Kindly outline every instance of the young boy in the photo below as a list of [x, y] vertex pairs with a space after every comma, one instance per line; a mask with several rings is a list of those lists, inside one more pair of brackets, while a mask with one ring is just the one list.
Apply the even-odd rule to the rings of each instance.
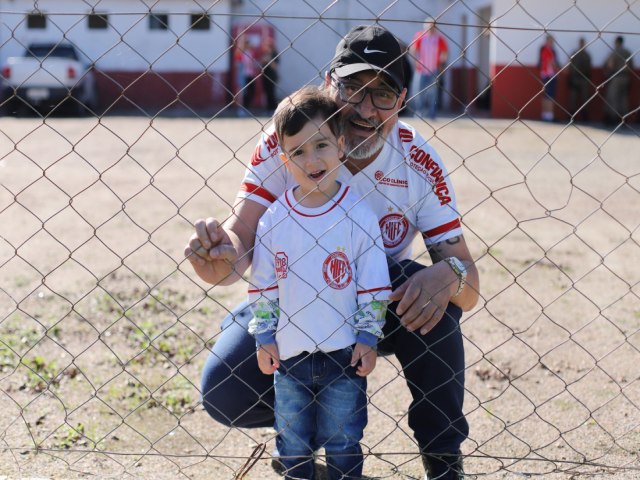
[[254, 318], [249, 325], [249, 331], [256, 339], [259, 368], [265, 374], [274, 374], [277, 447], [288, 478], [314, 478], [313, 450], [325, 448], [330, 479], [361, 478], [363, 459], [360, 443], [367, 420], [366, 377], [376, 365], [376, 342], [381, 338], [388, 298], [391, 289], [385, 252], [377, 219], [373, 212], [338, 179], [344, 150], [338, 107], [330, 97], [316, 87], [306, 87], [280, 102], [274, 117], [277, 137], [282, 148], [281, 159], [298, 184], [275, 201], [260, 219], [254, 251], [249, 293]]

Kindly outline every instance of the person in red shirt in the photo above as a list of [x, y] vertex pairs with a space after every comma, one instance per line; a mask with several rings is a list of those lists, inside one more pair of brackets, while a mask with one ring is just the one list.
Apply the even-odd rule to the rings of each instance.
[[423, 24], [423, 30], [416, 33], [409, 48], [410, 53], [415, 60], [415, 70], [419, 77], [419, 98], [418, 109], [423, 116], [435, 119], [437, 110], [438, 88], [438, 80], [448, 58], [448, 46], [444, 36], [437, 32], [433, 18], [428, 17]]
[[542, 99], [542, 112], [541, 116], [542, 120], [552, 122], [554, 119], [554, 106], [555, 102], [557, 73], [559, 69], [557, 61], [557, 55], [553, 47], [554, 39], [551, 35], [547, 35], [544, 45], [541, 47], [539, 57], [539, 68], [541, 81], [542, 81], [545, 94]]

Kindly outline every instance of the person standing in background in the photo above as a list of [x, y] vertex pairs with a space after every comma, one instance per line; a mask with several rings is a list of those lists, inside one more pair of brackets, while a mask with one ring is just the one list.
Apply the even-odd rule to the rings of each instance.
[[423, 25], [423, 30], [416, 33], [408, 49], [415, 60], [415, 70], [419, 78], [419, 95], [418, 111], [424, 116], [435, 119], [437, 111], [438, 95], [438, 79], [448, 59], [448, 46], [445, 38], [436, 30], [434, 18], [427, 17]]
[[628, 112], [629, 93], [630, 83], [630, 73], [632, 69], [632, 59], [630, 51], [623, 46], [624, 40], [623, 36], [618, 36], [615, 40], [614, 49], [607, 59], [604, 69], [607, 87], [605, 97], [606, 101], [605, 116], [605, 123], [610, 124], [624, 123], [626, 121], [625, 116]]
[[589, 114], [587, 106], [589, 100], [591, 80], [591, 69], [592, 67], [590, 54], [586, 50], [586, 40], [581, 36], [577, 50], [572, 53], [570, 60], [570, 65], [568, 82], [570, 106], [570, 111], [575, 121], [579, 117], [585, 121], [589, 120]]
[[244, 81], [245, 86], [242, 105], [244, 109], [240, 111], [242, 116], [247, 116], [253, 102], [255, 94], [257, 80], [261, 72], [259, 58], [257, 55], [256, 48], [248, 39], [245, 42], [245, 47], [242, 51], [241, 61], [243, 65]]
[[236, 39], [235, 46], [233, 53], [233, 63], [232, 67], [233, 69], [236, 89], [235, 90], [234, 101], [237, 114], [241, 116], [244, 112], [242, 108], [244, 96], [245, 82], [244, 62], [243, 59], [246, 46], [246, 37], [241, 33]]
[[279, 78], [278, 73], [278, 65], [279, 61], [278, 57], [278, 53], [275, 47], [275, 39], [271, 36], [267, 36], [262, 47], [262, 56], [261, 60], [262, 70], [263, 87], [266, 98], [266, 106], [268, 110], [268, 114], [272, 114], [278, 104], [276, 90], [277, 83]]
[[553, 122], [554, 118], [554, 108], [557, 84], [556, 77], [558, 70], [557, 56], [554, 47], [554, 39], [551, 35], [547, 35], [544, 45], [541, 47], [539, 55], [539, 66], [540, 78], [542, 82], [544, 91], [544, 95], [542, 99], [542, 110], [541, 117], [543, 121]]

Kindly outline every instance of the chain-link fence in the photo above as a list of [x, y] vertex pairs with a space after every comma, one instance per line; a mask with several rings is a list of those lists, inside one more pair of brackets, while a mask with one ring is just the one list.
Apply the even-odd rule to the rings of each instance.
[[[640, 470], [639, 300], [638, 296], [640, 168], [638, 145], [640, 3], [635, 1], [476, 1], [211, 1], [36, 1], [0, 0], [0, 50], [3, 116], [0, 120], [0, 394], [0, 472], [10, 478], [43, 477], [241, 478], [249, 458], [261, 456], [244, 478], [277, 478], [269, 462], [276, 435], [272, 428], [229, 428], [211, 419], [202, 406], [200, 374], [226, 315], [246, 297], [247, 281], [215, 288], [198, 279], [182, 252], [197, 218], [228, 218], [246, 166], [272, 112], [272, 93], [279, 99], [305, 84], [321, 84], [339, 39], [354, 25], [380, 22], [407, 45], [413, 77], [401, 119], [414, 127], [441, 155], [455, 187], [464, 234], [481, 276], [480, 302], [461, 322], [466, 355], [465, 411], [471, 430], [462, 447], [467, 474], [494, 478], [541, 475], [551, 478], [613, 474], [618, 478], [635, 478]], [[369, 422], [364, 435], [365, 475], [376, 478], [423, 478], [424, 471], [407, 417], [412, 400], [397, 358], [381, 356], [368, 384]], [[422, 85], [411, 44], [429, 16], [447, 44], [447, 58], [434, 80]], [[413, 259], [428, 265], [430, 261], [421, 240], [415, 242]], [[427, 89], [437, 103], [435, 115], [420, 103]], [[540, 51], [548, 35], [553, 36], [553, 63]], [[266, 61], [261, 56], [272, 39], [276, 49]], [[257, 70], [238, 69], [248, 57]]]

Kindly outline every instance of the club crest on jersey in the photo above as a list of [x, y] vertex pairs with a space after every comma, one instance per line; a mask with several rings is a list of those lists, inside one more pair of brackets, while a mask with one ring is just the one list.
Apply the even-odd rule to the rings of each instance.
[[351, 283], [352, 277], [352, 270], [348, 258], [345, 253], [338, 251], [330, 254], [325, 260], [322, 267], [323, 277], [328, 286], [334, 289], [339, 290], [346, 288]]
[[392, 214], [385, 215], [379, 222], [383, 241], [385, 248], [392, 248], [397, 246], [403, 241], [407, 234], [409, 228], [409, 224], [406, 218], [402, 215], [398, 213], [390, 213]]
[[278, 280], [282, 279], [287, 278], [288, 272], [288, 256], [283, 252], [277, 252], [275, 258], [275, 267], [276, 277]]

